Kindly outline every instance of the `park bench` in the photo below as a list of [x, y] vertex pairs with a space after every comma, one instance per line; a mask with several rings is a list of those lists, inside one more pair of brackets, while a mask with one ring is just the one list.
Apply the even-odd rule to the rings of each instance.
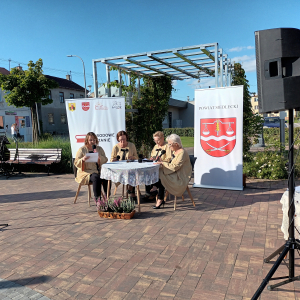
[[48, 169], [48, 174], [49, 176], [49, 171], [51, 164], [55, 163], [59, 163], [61, 160], [61, 155], [62, 149], [42, 149], [22, 148], [18, 148], [18, 154], [16, 149], [9, 149], [10, 153], [10, 158], [8, 162], [7, 160], [7, 163], [14, 164], [28, 164], [45, 165]]

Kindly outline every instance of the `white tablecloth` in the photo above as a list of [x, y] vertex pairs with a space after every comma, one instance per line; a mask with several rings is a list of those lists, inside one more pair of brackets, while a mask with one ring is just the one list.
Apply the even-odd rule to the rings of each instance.
[[101, 173], [100, 177], [107, 180], [110, 180], [115, 183], [119, 182], [126, 185], [127, 184], [134, 186], [143, 185], [141, 184], [149, 185], [158, 182], [159, 178], [159, 169], [160, 165], [156, 165], [152, 162], [147, 162], [139, 163], [136, 161], [134, 162], [119, 161], [115, 162], [111, 162], [101, 165]]
[[[289, 223], [288, 211], [289, 207], [289, 198], [288, 191], [289, 190], [285, 191], [281, 198], [280, 203], [282, 204], [283, 218], [282, 223], [281, 230], [284, 234], [284, 240], [288, 240], [289, 235], [288, 231]], [[300, 233], [300, 186], [299, 186], [295, 188], [294, 200], [295, 206], [295, 211], [294, 226], [299, 230], [297, 231], [295, 228], [295, 238], [300, 240], [300, 236], [298, 232], [299, 231]]]

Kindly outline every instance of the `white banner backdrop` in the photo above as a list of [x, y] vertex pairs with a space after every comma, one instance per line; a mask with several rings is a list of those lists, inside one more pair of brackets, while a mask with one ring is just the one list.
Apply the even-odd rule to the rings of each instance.
[[125, 101], [124, 97], [112, 97], [108, 98], [91, 98], [69, 99], [65, 101], [66, 105], [67, 116], [72, 153], [72, 157], [75, 158], [77, 150], [84, 145], [85, 136], [89, 132], [94, 132], [97, 136], [99, 140], [99, 145], [104, 149], [106, 156], [110, 159], [112, 148], [117, 142], [116, 135], [121, 130], [125, 130]]
[[194, 172], [194, 187], [215, 188], [222, 189], [239, 190], [243, 190], [243, 86], [233, 86], [229, 87], [209, 89], [195, 90], [194, 149], [194, 156], [198, 158], [195, 163]]

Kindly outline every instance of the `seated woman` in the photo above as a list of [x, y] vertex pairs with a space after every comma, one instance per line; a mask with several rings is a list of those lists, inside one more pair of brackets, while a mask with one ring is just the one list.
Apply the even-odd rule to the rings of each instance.
[[[134, 144], [128, 141], [129, 140], [128, 135], [125, 131], [119, 131], [117, 134], [117, 138], [118, 144], [115, 145], [112, 150], [111, 157], [111, 162], [116, 161], [118, 160], [117, 156], [119, 156], [119, 160], [134, 160], [138, 159], [136, 148]], [[136, 197], [135, 195], [135, 191], [134, 187], [130, 186], [128, 186], [128, 191], [130, 192], [130, 196], [132, 197]]]
[[[164, 203], [164, 189], [166, 188], [169, 192], [175, 196], [181, 196], [184, 192], [190, 180], [192, 171], [192, 167], [190, 161], [189, 155], [186, 150], [183, 149], [180, 137], [176, 134], [172, 134], [166, 138], [168, 145], [173, 153], [172, 161], [168, 162], [160, 161], [156, 163], [161, 165], [159, 172], [159, 177], [160, 179], [158, 183], [155, 183], [151, 194], [158, 194], [158, 200], [156, 204], [153, 208], [158, 210]], [[159, 192], [156, 192], [158, 188]]]
[[[97, 136], [92, 132], [88, 132], [85, 138], [85, 145], [80, 148], [77, 152], [74, 164], [77, 169], [77, 175], [75, 179], [77, 183], [86, 184], [92, 181], [93, 186], [93, 190], [95, 199], [95, 203], [97, 204], [98, 198], [101, 198], [101, 183], [102, 183], [105, 193], [107, 193], [107, 180], [100, 178], [101, 165], [105, 164], [108, 160], [102, 147], [98, 146], [99, 142]], [[92, 162], [88, 162], [89, 158], [88, 153], [98, 153], [98, 163]]]
[[[155, 143], [156, 144], [152, 150], [150, 160], [154, 160], [154, 161], [161, 155], [161, 151], [164, 150], [167, 152], [161, 156], [161, 161], [170, 161], [171, 159], [172, 153], [169, 146], [168, 145], [165, 141], [164, 137], [164, 133], [162, 131], [158, 131], [153, 134], [153, 139]], [[150, 191], [153, 186], [154, 185], [148, 185], [150, 186], [146, 186], [146, 197], [149, 199], [153, 199], [154, 197], [155, 196], [150, 196]]]

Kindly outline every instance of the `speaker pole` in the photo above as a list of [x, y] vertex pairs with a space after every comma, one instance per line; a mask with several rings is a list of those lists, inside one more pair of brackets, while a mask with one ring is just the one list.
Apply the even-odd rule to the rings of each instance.
[[[294, 197], [295, 188], [294, 167], [294, 124], [293, 109], [289, 109], [289, 166], [288, 185], [289, 193], [289, 209], [288, 213], [289, 217], [289, 238], [285, 245], [281, 247], [272, 254], [269, 258], [274, 256], [280, 253], [279, 257], [259, 287], [256, 292], [250, 300], [254, 300], [258, 299], [263, 290], [270, 280], [282, 279], [287, 278], [287, 280], [281, 282], [273, 285], [268, 286], [268, 290], [272, 290], [278, 287], [300, 279], [300, 275], [295, 277], [295, 258], [294, 253], [295, 249], [300, 249], [298, 244], [295, 239], [294, 228], [294, 216], [295, 212]], [[275, 278], [271, 278], [276, 271], [287, 253], [289, 253], [289, 276]]]

